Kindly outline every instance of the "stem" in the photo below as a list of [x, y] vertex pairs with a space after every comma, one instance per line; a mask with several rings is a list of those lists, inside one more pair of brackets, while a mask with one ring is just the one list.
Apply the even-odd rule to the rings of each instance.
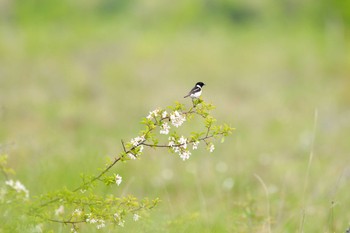
[[[144, 143], [144, 142], [139, 145], [149, 146], [148, 147], [165, 148], [180, 147], [185, 144], [184, 143], [178, 144], [172, 145], [174, 146], [164, 145], [166, 144], [160, 145]], [[217, 135], [223, 135], [223, 133], [218, 133], [215, 135], [211, 134], [213, 135], [208, 135], [208, 132], [207, 135], [205, 137], [199, 138], [198, 137], [198, 141], [205, 141], [207, 139], [215, 137]], [[196, 141], [190, 141], [187, 143], [193, 143]]]
[[125, 146], [123, 139], [122, 141], [121, 139], [122, 146], [125, 153], [127, 152]]
[[122, 157], [121, 156], [117, 158], [98, 175], [96, 176], [92, 179], [86, 183], [85, 183], [72, 191], [75, 192], [83, 188], [85, 188], [83, 187], [92, 183], [97, 180], [98, 180], [107, 172], [119, 161], [120, 161]]
[[46, 219], [49, 221], [58, 223], [67, 224], [73, 224], [84, 223], [85, 221], [80, 220], [82, 221], [70, 221], [60, 220], [50, 219]]

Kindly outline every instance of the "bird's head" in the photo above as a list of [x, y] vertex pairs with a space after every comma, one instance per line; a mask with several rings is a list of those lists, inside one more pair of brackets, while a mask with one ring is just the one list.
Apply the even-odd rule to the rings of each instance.
[[205, 84], [202, 82], [197, 82], [196, 85], [197, 86], [203, 87]]

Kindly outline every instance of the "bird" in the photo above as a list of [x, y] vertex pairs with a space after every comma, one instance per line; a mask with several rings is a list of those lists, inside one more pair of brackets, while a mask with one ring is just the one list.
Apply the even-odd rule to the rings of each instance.
[[205, 84], [202, 82], [197, 82], [193, 88], [191, 90], [185, 97], [184, 95], [184, 98], [189, 97], [193, 98], [191, 99], [198, 98], [201, 96], [202, 92], [202, 88]]

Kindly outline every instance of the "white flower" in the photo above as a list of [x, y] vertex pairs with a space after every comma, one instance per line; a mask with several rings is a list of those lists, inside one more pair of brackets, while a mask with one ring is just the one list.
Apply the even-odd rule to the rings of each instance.
[[82, 210], [78, 209], [76, 209], [74, 210], [72, 215], [75, 216], [81, 216], [82, 212]]
[[84, 193], [88, 190], [84, 189], [80, 189], [81, 194], [82, 193]]
[[148, 114], [147, 119], [151, 119], [153, 117], [157, 117], [160, 110], [159, 109], [155, 109], [154, 111], [149, 112], [149, 116]]
[[170, 115], [170, 119], [172, 124], [176, 127], [178, 127], [182, 125], [185, 120], [186, 122], [186, 118], [177, 111], [176, 111], [171, 114]]
[[192, 149], [194, 150], [198, 149], [198, 147], [199, 141], [195, 141], [194, 143], [193, 141]]
[[73, 227], [72, 227], [70, 231], [73, 233], [78, 233], [76, 229]]
[[94, 223], [97, 221], [93, 218], [91, 218], [92, 214], [90, 213], [88, 214], [86, 214], [86, 220], [84, 220], [88, 223]]
[[145, 139], [143, 135], [142, 136], [138, 136], [135, 138], [131, 139], [131, 143], [134, 144], [132, 145], [136, 147], [137, 146], [144, 141], [145, 141]]
[[133, 160], [135, 160], [137, 157], [133, 154], [132, 153], [128, 153], [128, 157]]
[[118, 224], [120, 227], [124, 227], [125, 220], [124, 222], [124, 220], [120, 220], [118, 223]]
[[55, 215], [58, 216], [64, 214], [64, 206], [62, 205], [60, 206], [59, 207], [59, 208], [55, 210]]
[[187, 147], [187, 139], [182, 136], [181, 137], [178, 141], [178, 142], [182, 148], [186, 149]]
[[116, 175], [115, 176], [115, 181], [118, 186], [120, 185], [122, 181], [122, 177], [118, 174]]
[[169, 142], [168, 144], [171, 148], [172, 147], [175, 145], [175, 138], [174, 137], [170, 137], [168, 138]]
[[91, 224], [93, 224], [97, 222], [97, 220], [93, 218], [92, 219], [88, 219], [90, 220], [86, 222], [89, 222]]
[[189, 151], [182, 151], [184, 152], [180, 152], [180, 158], [184, 159], [183, 160], [183, 161], [189, 159], [189, 158], [191, 154], [191, 152]]
[[165, 110], [162, 114], [162, 118], [166, 118], [167, 116], [167, 112]]
[[142, 153], [142, 152], [144, 148], [144, 146], [142, 145], [139, 146], [140, 150], [139, 148], [139, 154]]
[[100, 229], [105, 227], [105, 221], [103, 219], [99, 219], [98, 222], [99, 223], [96, 227], [98, 228], [96, 229]]
[[173, 137], [169, 137], [169, 141], [168, 145], [172, 148], [175, 153], [176, 153], [180, 152], [180, 148], [179, 147], [175, 142], [175, 138]]
[[24, 193], [26, 198], [29, 198], [29, 192], [23, 184], [19, 181], [18, 180], [15, 182], [12, 180], [8, 180], [4, 183], [14, 189], [15, 191], [19, 193], [22, 192]]
[[136, 221], [138, 221], [140, 217], [140, 215], [136, 214], [133, 215], [133, 220]]
[[213, 152], [215, 148], [214, 144], [211, 144], [209, 148], [209, 151], [212, 152]]
[[170, 126], [169, 127], [168, 123], [164, 122], [166, 123], [164, 123], [160, 126], [161, 130], [160, 129], [160, 134], [165, 134], [166, 136], [169, 132]]
[[12, 180], [9, 180], [5, 181], [5, 184], [11, 187], [15, 186], [14, 185], [14, 181]]
[[[169, 137], [169, 142], [168, 144], [175, 153], [179, 153], [181, 159], [186, 160], [190, 158], [191, 152], [187, 150], [186, 149], [188, 144], [187, 143], [187, 138], [186, 138], [183, 136], [182, 136], [176, 141], [177, 140], [173, 137]], [[195, 142], [193, 142], [194, 146], [197, 148], [199, 141]]]

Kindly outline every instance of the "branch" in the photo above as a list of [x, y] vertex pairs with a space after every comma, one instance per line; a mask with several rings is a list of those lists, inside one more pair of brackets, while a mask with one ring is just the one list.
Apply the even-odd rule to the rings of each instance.
[[[178, 144], [172, 145], [174, 146], [164, 145], [166, 144], [161, 145], [155, 144], [150, 144], [146, 143], [142, 142], [144, 143], [139, 144], [142, 145], [150, 147], [163, 148], [167, 148], [180, 147], [184, 145], [185, 143]], [[199, 138], [198, 137], [198, 141], [205, 141], [207, 139], [215, 137], [217, 135], [222, 135], [225, 133], [218, 133], [215, 135], [208, 135], [208, 133], [205, 137]], [[187, 143], [193, 143], [196, 141], [190, 141]]]
[[125, 153], [127, 152], [125, 146], [123, 139], [122, 141], [121, 139], [122, 146]]
[[74, 224], [84, 223], [86, 222], [82, 220], [78, 221], [71, 221], [67, 220], [69, 221], [62, 220], [48, 219], [47, 220], [49, 221], [58, 223], [67, 224], [71, 224], [75, 225]]
[[117, 158], [109, 165], [98, 175], [93, 178], [89, 181], [85, 183], [77, 188], [72, 191], [75, 192], [94, 182], [94, 181], [98, 180], [107, 172], [119, 161], [122, 159], [122, 156], [121, 156]]
[[[161, 148], [172, 148], [181, 147], [187, 143], [194, 143], [198, 141], [204, 141], [207, 145], [206, 139], [212, 138], [220, 135], [224, 135], [226, 132], [211, 132], [211, 124], [207, 129], [204, 137], [198, 138], [195, 140], [193, 139], [187, 142], [170, 146], [171, 145], [162, 144], [162, 145], [146, 143], [149, 138], [148, 135], [157, 127], [150, 127], [150, 125], [146, 124], [146, 130], [142, 134], [146, 139], [138, 142], [130, 148], [126, 149], [130, 144], [125, 145], [123, 139], [121, 141], [123, 152], [117, 157], [107, 166], [95, 176], [91, 178], [86, 182], [84, 180], [83, 184], [72, 190], [73, 193], [86, 188], [97, 180], [101, 180], [101, 177], [113, 168], [115, 164], [122, 160], [124, 157], [130, 153], [134, 154], [137, 148], [142, 145], [150, 147]], [[198, 102], [191, 107], [186, 111], [182, 111], [182, 107], [178, 111], [187, 118], [188, 116], [193, 114], [201, 116], [202, 118], [206, 118], [209, 113], [211, 107], [208, 105], [202, 105], [203, 107], [198, 109], [197, 106], [203, 102]], [[169, 115], [165, 117], [153, 118], [153, 123], [157, 126], [161, 125], [162, 121], [167, 120], [171, 120]], [[67, 224], [74, 224], [83, 222], [85, 221], [63, 221], [52, 219], [46, 219], [50, 221]], [[37, 209], [47, 206], [60, 200], [62, 198], [55, 198], [42, 204]]]

